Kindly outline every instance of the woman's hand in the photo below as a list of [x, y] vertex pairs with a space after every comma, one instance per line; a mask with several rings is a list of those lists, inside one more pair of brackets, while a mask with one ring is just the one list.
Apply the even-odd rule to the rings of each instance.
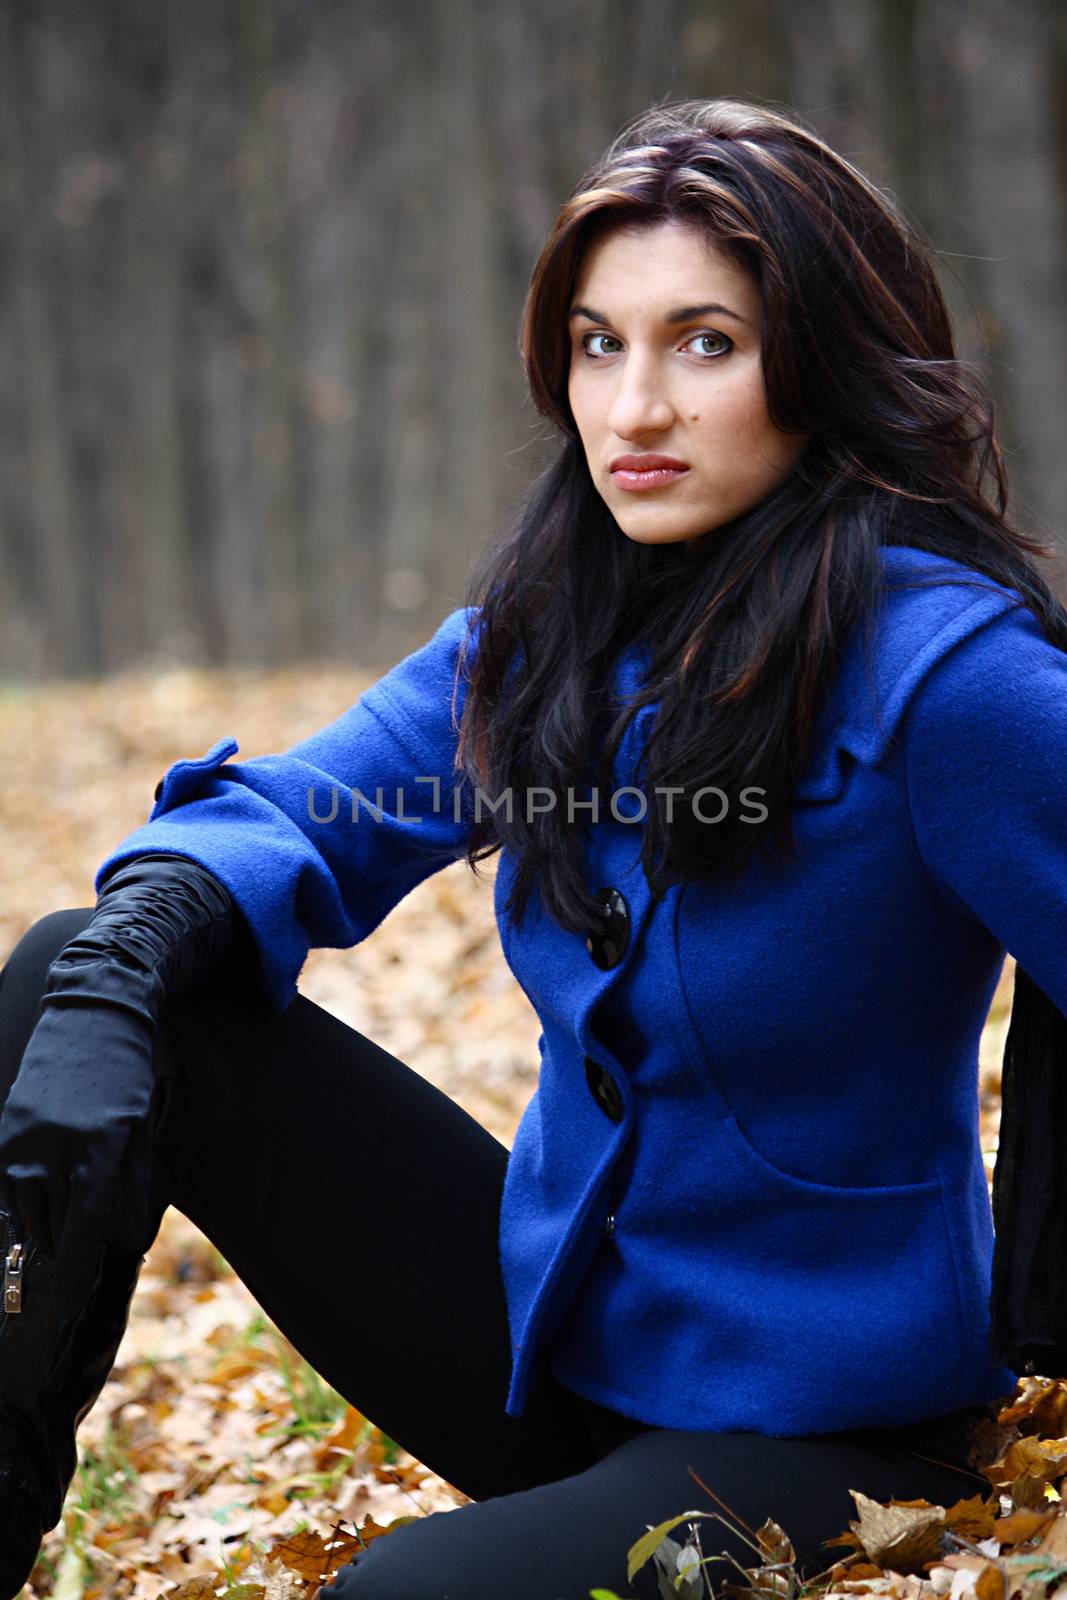
[[102, 886], [92, 919], [61, 951], [49, 968], [39, 1017], [0, 1117], [0, 1202], [30, 1239], [55, 1260], [65, 1300], [92, 1289], [102, 1246], [137, 1252], [150, 1244], [151, 1109], [155, 1088], [154, 1058], [160, 1010], [165, 1000], [195, 978], [208, 975], [228, 952], [233, 925], [233, 902], [219, 883], [194, 861], [167, 855], [145, 855], [119, 867]]
[[[153, 1065], [155, 1026], [146, 1015], [104, 999], [67, 994], [59, 986], [44, 1005], [0, 1117], [0, 1202], [21, 1227], [25, 1236], [63, 1266], [58, 1276], [74, 1301], [91, 1290], [102, 1245], [133, 1251], [147, 1249], [151, 1144], [149, 1116], [155, 1083]], [[77, 976], [88, 983], [93, 967], [86, 962]], [[106, 987], [104, 971], [93, 974], [102, 992]], [[136, 974], [127, 979], [131, 999], [137, 986]]]

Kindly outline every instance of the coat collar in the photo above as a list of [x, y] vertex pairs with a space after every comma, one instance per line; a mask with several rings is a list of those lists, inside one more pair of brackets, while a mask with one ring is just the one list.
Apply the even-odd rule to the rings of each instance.
[[[850, 760], [876, 766], [890, 748], [914, 691], [937, 661], [964, 638], [1010, 608], [1024, 603], [1020, 595], [961, 563], [927, 551], [903, 546], [884, 546], [881, 551], [886, 584], [877, 604], [869, 654], [859, 628], [846, 641], [837, 675], [817, 717], [808, 763], [794, 791], [797, 800], [830, 801], [841, 793]], [[640, 710], [627, 727], [612, 768], [615, 787], [638, 786], [639, 763], [661, 703], [658, 697]], [[647, 680], [651, 664], [651, 647], [643, 643], [628, 646], [617, 661], [612, 690], [621, 704], [631, 700]]]

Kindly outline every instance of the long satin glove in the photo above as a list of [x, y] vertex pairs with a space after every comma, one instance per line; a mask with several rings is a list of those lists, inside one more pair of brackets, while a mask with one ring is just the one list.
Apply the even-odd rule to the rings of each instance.
[[0, 1204], [57, 1265], [57, 1296], [72, 1315], [92, 1289], [105, 1247], [136, 1251], [147, 1246], [151, 1144], [150, 1110], [155, 1085], [154, 1058], [159, 1013], [164, 1000], [215, 970], [229, 953], [237, 924], [234, 903], [220, 883], [197, 863], [178, 856], [146, 854], [120, 866], [101, 887], [92, 917], [49, 966], [39, 1017], [0, 1117]]

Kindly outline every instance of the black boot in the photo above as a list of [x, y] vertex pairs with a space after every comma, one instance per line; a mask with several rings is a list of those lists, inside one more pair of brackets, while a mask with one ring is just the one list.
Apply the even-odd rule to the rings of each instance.
[[125, 1327], [143, 1256], [103, 1252], [94, 1287], [76, 1318], [63, 1320], [53, 1304], [54, 1264], [32, 1243], [20, 1245], [10, 1215], [0, 1210], [0, 1250], [4, 1271], [0, 1320], [0, 1600], [13, 1600], [29, 1577], [45, 1533], [58, 1523], [77, 1461], [76, 1429], [97, 1399], [111, 1370]]

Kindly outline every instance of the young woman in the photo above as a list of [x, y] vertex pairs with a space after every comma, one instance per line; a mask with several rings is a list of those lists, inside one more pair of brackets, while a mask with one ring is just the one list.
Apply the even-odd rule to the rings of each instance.
[[[989, 1488], [968, 1462], [968, 1431], [1015, 1382], [989, 1345], [992, 1224], [977, 1129], [976, 1047], [1007, 949], [1066, 1008], [1067, 620], [1038, 565], [1050, 549], [1012, 528], [986, 391], [960, 363], [929, 251], [888, 197], [793, 117], [735, 100], [657, 106], [624, 129], [562, 207], [534, 269], [521, 338], [534, 404], [560, 431], [560, 449], [507, 538], [483, 557], [463, 607], [332, 723], [282, 754], [239, 762], [233, 738], [165, 773], [151, 815], [99, 867], [96, 905], [44, 915], [15, 947], [0, 987], [0, 1198], [8, 1274], [0, 1344], [0, 1592], [14, 1594], [59, 1511], [75, 1461], [74, 1433], [113, 1362], [138, 1267], [168, 1203], [198, 1223], [305, 1357], [366, 1415], [476, 1502], [377, 1540], [335, 1583], [341, 1596], [540, 1600], [626, 1585], [626, 1549], [650, 1524], [704, 1501], [689, 1467], [750, 1527], [777, 1518], [811, 1575], [856, 1510], [848, 1491], [949, 1503]], [[415, 1072], [296, 992], [309, 947], [356, 945], [434, 869], [500, 849], [495, 901], [503, 950], [542, 1021], [540, 1082], [510, 1152]], [[719, 1524], [705, 1550], [753, 1551]], [[351, 1249], [361, 1268], [346, 1291], [335, 1269]]]

